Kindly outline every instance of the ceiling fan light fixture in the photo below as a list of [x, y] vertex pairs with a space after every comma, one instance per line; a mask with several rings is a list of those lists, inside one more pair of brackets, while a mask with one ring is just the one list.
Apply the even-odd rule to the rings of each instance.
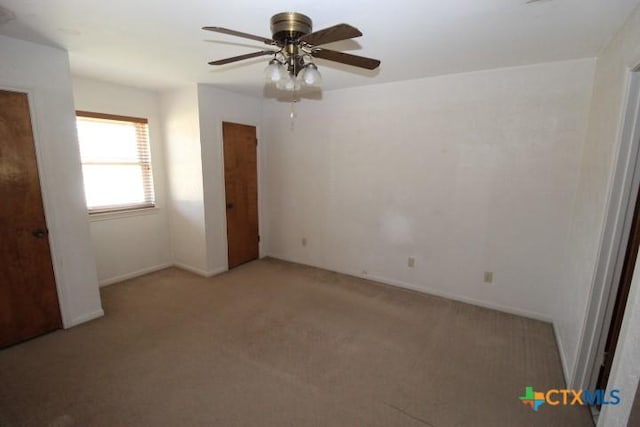
[[276, 83], [280, 82], [284, 80], [288, 74], [287, 70], [285, 68], [281, 62], [274, 58], [269, 63], [265, 69], [264, 74], [265, 72], [265, 80], [269, 83]]
[[359, 56], [320, 47], [327, 44], [362, 36], [362, 32], [353, 26], [344, 23], [325, 28], [321, 30], [313, 31], [311, 19], [307, 16], [297, 12], [282, 12], [271, 17], [271, 27], [272, 37], [268, 38], [221, 27], [205, 26], [203, 30], [244, 38], [263, 43], [269, 47], [268, 49], [209, 62], [210, 65], [224, 65], [261, 56], [274, 55], [264, 71], [264, 76], [267, 84], [275, 84], [277, 89], [289, 91], [298, 91], [302, 86], [317, 87], [321, 85], [322, 77], [316, 65], [311, 61], [315, 58], [319, 58], [369, 70], [373, 70], [379, 67], [380, 61], [376, 59]]
[[305, 65], [300, 74], [300, 77], [306, 86], [317, 87], [321, 85], [322, 81], [322, 77], [317, 67], [314, 63], [310, 62]]

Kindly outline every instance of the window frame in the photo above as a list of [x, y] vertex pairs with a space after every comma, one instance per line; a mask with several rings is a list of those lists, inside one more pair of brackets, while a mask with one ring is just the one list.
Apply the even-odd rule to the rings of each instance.
[[[86, 207], [89, 215], [101, 216], [106, 214], [133, 213], [146, 210], [157, 209], [156, 193], [153, 176], [153, 169], [151, 155], [151, 143], [149, 135], [149, 122], [147, 118], [101, 113], [83, 110], [76, 110], [76, 120], [79, 118], [90, 118], [146, 125], [146, 138], [144, 150], [148, 155], [148, 161], [140, 160], [139, 163], [143, 169], [142, 175], [143, 181], [149, 181], [149, 188], [153, 197], [151, 202], [147, 202], [131, 204], [122, 204], [111, 207], [105, 207], [93, 208]], [[141, 152], [139, 144], [143, 141], [137, 137], [138, 152]], [[80, 158], [82, 167], [85, 165], [81, 154]], [[109, 164], [108, 161], [103, 164]]]

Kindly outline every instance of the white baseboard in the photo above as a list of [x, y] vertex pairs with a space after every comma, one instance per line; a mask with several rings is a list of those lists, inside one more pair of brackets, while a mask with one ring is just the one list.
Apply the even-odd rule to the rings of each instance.
[[562, 345], [561, 344], [561, 339], [555, 322], [552, 322], [554, 335], [560, 358], [561, 364], [562, 369], [565, 382], [565, 386], [568, 388], [573, 386], [573, 384], [569, 384], [569, 378], [570, 378], [566, 361], [566, 356]]
[[433, 288], [397, 280], [377, 275], [366, 275], [353, 271], [337, 270], [330, 267], [292, 260], [286, 258], [273, 253], [270, 257], [282, 260], [327, 270], [385, 284], [426, 294], [440, 297], [502, 312], [554, 324], [553, 320], [549, 317], [540, 313], [485, 301], [467, 297]]
[[225, 267], [221, 267], [208, 271], [195, 267], [190, 266], [179, 262], [170, 262], [157, 265], [142, 269], [132, 272], [105, 279], [99, 281], [99, 286], [103, 287], [107, 286], [130, 279], [151, 273], [171, 267], [176, 267], [193, 273], [205, 277], [211, 277], [229, 270]]
[[463, 296], [456, 294], [429, 287], [421, 286], [376, 275], [356, 275], [359, 277], [398, 287], [445, 298], [461, 302], [506, 313], [537, 320], [552, 323], [552, 319], [540, 313], [508, 306], [487, 301]]
[[140, 276], [171, 267], [175, 264], [172, 263], [164, 263], [153, 266], [128, 273], [105, 279], [99, 281], [99, 286], [102, 287]]
[[174, 262], [172, 266], [185, 270], [203, 277], [211, 277], [222, 273], [228, 271], [228, 267], [219, 267], [209, 271], [204, 270], [197, 267], [193, 267], [179, 262]]
[[80, 316], [73, 319], [68, 325], [64, 325], [64, 328], [67, 329], [78, 325], [98, 318], [104, 316], [104, 312], [103, 309], [99, 309], [99, 310], [89, 313]]
[[229, 269], [226, 267], [219, 267], [209, 271], [205, 277], [212, 277], [217, 275], [228, 271]]

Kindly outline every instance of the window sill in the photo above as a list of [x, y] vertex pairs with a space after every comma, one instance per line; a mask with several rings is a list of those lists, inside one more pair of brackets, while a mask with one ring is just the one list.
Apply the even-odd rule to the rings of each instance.
[[156, 205], [155, 207], [132, 209], [115, 211], [111, 212], [105, 212], [95, 213], [89, 214], [89, 221], [91, 222], [113, 220], [132, 217], [151, 215], [155, 215], [159, 213], [159, 209]]

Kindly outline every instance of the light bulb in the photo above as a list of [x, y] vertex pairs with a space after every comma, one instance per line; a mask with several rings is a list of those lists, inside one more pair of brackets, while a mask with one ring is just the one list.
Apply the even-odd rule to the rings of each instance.
[[265, 80], [269, 83], [278, 83], [282, 81], [285, 77], [286, 71], [283, 66], [279, 61], [274, 58], [270, 61], [268, 65], [265, 69]]
[[304, 67], [301, 73], [301, 78], [305, 85], [310, 86], [320, 86], [322, 81], [321, 75], [317, 68], [317, 66], [313, 63], [307, 63]]

